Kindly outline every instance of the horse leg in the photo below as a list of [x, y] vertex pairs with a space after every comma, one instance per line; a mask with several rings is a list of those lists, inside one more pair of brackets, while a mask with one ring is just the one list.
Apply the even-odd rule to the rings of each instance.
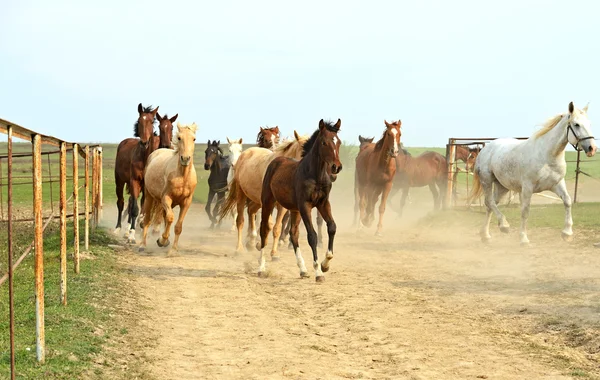
[[288, 210], [287, 210], [280, 205], [278, 204], [276, 205], [277, 211], [277, 215], [275, 223], [273, 229], [273, 245], [271, 253], [271, 261], [277, 261], [281, 258], [278, 255], [279, 239], [281, 235], [282, 229], [282, 221], [285, 215], [288, 214]]
[[[260, 242], [256, 244], [256, 248], [260, 251], [259, 262], [258, 277], [262, 277], [266, 271], [265, 247], [268, 242], [268, 236], [273, 228], [272, 219], [272, 212], [275, 205], [275, 200], [273, 195], [270, 190], [263, 186], [263, 192], [261, 195], [262, 210], [261, 214], [260, 235]], [[274, 242], [274, 248], [277, 244], [277, 241]]]
[[376, 234], [376, 236], [383, 236], [382, 231], [383, 222], [383, 218], [386, 207], [388, 196], [391, 190], [392, 186], [392, 182], [391, 181], [387, 183], [386, 184], [381, 195], [381, 199], [379, 207], [379, 219]]
[[355, 172], [354, 194], [355, 199], [354, 206], [354, 217], [352, 227], [354, 228], [358, 227], [360, 208], [360, 195], [358, 181], [357, 177]]
[[439, 195], [440, 195], [434, 182], [429, 185], [429, 188], [433, 196], [434, 202], [434, 210], [439, 210], [440, 206], [440, 199]]
[[316, 219], [317, 223], [317, 227], [318, 247], [321, 248], [323, 247], [323, 238], [322, 233], [323, 221], [324, 221], [323, 217], [320, 212], [317, 212], [317, 217]]
[[287, 210], [282, 220], [282, 232], [279, 239], [279, 245], [281, 246], [285, 244], [289, 239], [290, 221], [290, 212], [291, 211]]
[[215, 192], [211, 189], [209, 189], [206, 206], [205, 205], [205, 210], [211, 222], [210, 228], [213, 229], [215, 224], [213, 214], [212, 216], [210, 207], [213, 199], [215, 195]]
[[179, 238], [182, 232], [182, 227], [184, 219], [191, 205], [192, 201], [192, 197], [191, 196], [185, 200], [181, 206], [180, 204], [180, 209], [177, 222], [174, 227], [174, 235], [175, 233], [174, 241], [172, 247], [168, 252], [167, 256], [171, 256], [177, 252], [178, 248], [178, 244]]
[[494, 200], [492, 208], [496, 214], [498, 218], [498, 225], [500, 229], [504, 233], [509, 233], [509, 224], [504, 216], [498, 208], [498, 205], [507, 193], [508, 189], [503, 186], [496, 180], [494, 183], [494, 187], [493, 192]]
[[125, 184], [117, 180], [116, 185], [117, 206], [118, 210], [117, 219], [117, 223], [114, 232], [115, 234], [119, 234], [121, 229], [121, 224], [122, 214], [124, 206], [124, 200], [123, 193]]
[[366, 216], [366, 212], [367, 198], [366, 189], [363, 187], [359, 187], [359, 222], [358, 229], [361, 229], [364, 225], [363, 221], [365, 220]]
[[333, 218], [331, 211], [331, 207], [328, 200], [323, 204], [321, 204], [318, 208], [319, 213], [325, 221], [327, 225], [328, 239], [328, 249], [325, 258], [321, 264], [322, 271], [326, 273], [329, 269], [329, 263], [332, 258], [333, 260], [333, 245], [336, 232], [336, 224]]
[[162, 206], [165, 211], [165, 225], [162, 236], [157, 239], [157, 245], [160, 247], [167, 247], [170, 243], [169, 239], [170, 231], [171, 226], [174, 220], [174, 213], [172, 207], [172, 200], [169, 195], [164, 195], [161, 202]]
[[300, 271], [300, 277], [303, 278], [309, 277], [301, 251], [299, 247], [298, 239], [299, 237], [299, 224], [301, 220], [299, 211], [290, 211], [290, 241], [294, 249], [294, 253], [296, 258], [297, 265]]
[[323, 282], [325, 279], [320, 263], [318, 262], [317, 243], [317, 235], [312, 223], [311, 212], [312, 206], [308, 203], [304, 201], [300, 208], [300, 215], [304, 224], [306, 228], [307, 234], [307, 239], [312, 251], [313, 255], [313, 267], [315, 271], [316, 281], [319, 282]]
[[[258, 211], [262, 206], [254, 202], [250, 202], [247, 209], [249, 222], [248, 233], [248, 239], [246, 243], [246, 248], [251, 249], [255, 245], [255, 241], [257, 236], [256, 222], [256, 218]], [[262, 219], [261, 222], [262, 224]]]
[[243, 235], [244, 218], [243, 213], [246, 201], [241, 198], [245, 197], [238, 191], [238, 198], [236, 207], [237, 211], [237, 215], [235, 220], [237, 229], [237, 235], [238, 235], [236, 251], [238, 253], [242, 253], [246, 251], [242, 243], [243, 239], [242, 235]]
[[125, 232], [123, 236], [128, 239], [130, 229], [131, 229], [132, 214], [133, 204], [133, 199], [131, 195], [130, 195], [128, 199], [127, 210], [126, 208], [127, 218], [127, 225], [125, 229]]
[[398, 216], [401, 217], [403, 213], [403, 209], [405, 205], [407, 197], [408, 197], [410, 188], [407, 186], [402, 189], [402, 196], [401, 196], [399, 214]]
[[552, 191], [562, 199], [565, 209], [565, 224], [564, 228], [561, 233], [562, 237], [565, 241], [573, 241], [573, 233], [572, 229], [573, 221], [572, 222], [571, 208], [572, 206], [571, 199], [567, 191], [566, 184], [564, 178], [556, 185], [555, 185]]
[[135, 235], [136, 219], [139, 214], [139, 209], [137, 199], [141, 191], [141, 185], [139, 181], [132, 180], [130, 188], [131, 190], [131, 223], [128, 240], [130, 243], [135, 244]]
[[397, 213], [400, 214], [399, 210], [393, 206], [393, 201], [392, 201], [395, 195], [400, 189], [398, 185], [394, 186], [392, 186], [392, 188], [388, 197], [388, 201], [391, 209]]
[[139, 247], [139, 252], [143, 252], [145, 250], [147, 243], [147, 238], [148, 230], [150, 226], [152, 218], [151, 212], [154, 205], [154, 199], [150, 197], [144, 202], [143, 213], [144, 217], [143, 222], [142, 241]]
[[226, 193], [225, 192], [221, 192], [217, 194], [217, 199], [216, 204], [213, 210], [213, 215], [217, 225], [217, 228], [220, 229], [221, 227], [221, 220], [217, 220], [216, 216], [219, 215], [222, 206], [224, 202]]
[[532, 191], [523, 187], [520, 194], [521, 212], [521, 218], [520, 239], [520, 243], [523, 247], [529, 244], [529, 240], [527, 234], [527, 221], [529, 216], [530, 208], [530, 204], [532, 195]]

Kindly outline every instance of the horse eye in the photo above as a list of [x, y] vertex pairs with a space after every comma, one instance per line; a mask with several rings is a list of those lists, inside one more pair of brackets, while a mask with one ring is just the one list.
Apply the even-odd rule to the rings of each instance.
[[575, 123], [574, 125], [575, 127], [579, 127], [581, 126], [577, 123]]
[[178, 137], [178, 140], [181, 141], [181, 139], [182, 138]]
[[196, 138], [194, 138], [193, 140], [195, 143], [196, 139]]

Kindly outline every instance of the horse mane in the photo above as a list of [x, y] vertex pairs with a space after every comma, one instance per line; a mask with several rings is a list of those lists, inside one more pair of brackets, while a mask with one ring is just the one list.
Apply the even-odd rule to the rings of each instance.
[[[179, 144], [179, 139], [178, 141], [179, 134], [179, 126], [178, 129], [173, 137], [172, 145], [175, 152], [178, 152]], [[188, 129], [193, 133], [195, 134], [197, 130], [197, 126], [194, 122], [194, 124], [182, 126], [180, 128], [183, 129]]]
[[[306, 156], [309, 151], [310, 153], [310, 151], [315, 143], [320, 131], [319, 127], [304, 144], [303, 147], [302, 157]], [[331, 132], [335, 133], [339, 132], [339, 128], [334, 125], [333, 122], [329, 121], [324, 121], [325, 128]]]
[[[140, 137], [138, 131], [139, 117], [134, 124], [134, 137]], [[149, 106], [143, 107], [142, 113], [151, 113], [153, 110], [153, 108], [150, 104]], [[153, 120], [153, 127], [154, 127], [156, 120], [156, 116]], [[153, 129], [153, 134], [154, 136], [158, 136], [154, 130]]]
[[309, 138], [306, 136], [300, 136], [300, 141], [298, 141], [298, 144], [294, 144], [296, 143], [296, 139], [289, 140], [282, 143], [275, 148], [274, 153], [279, 153], [282, 155], [287, 153], [292, 147], [298, 145], [296, 146], [304, 147], [306, 144], [306, 142], [302, 143], [301, 139], [306, 141]]
[[377, 142], [374, 150], [380, 150], [384, 147], [383, 146], [385, 139], [387, 131], [387, 127], [386, 127], [381, 137]]
[[[262, 130], [259, 130], [256, 140], [257, 145], [262, 146], [264, 142], [264, 135]], [[271, 131], [275, 129], [275, 127], [268, 128], [266, 127], [265, 126], [264, 130], [268, 130]]]
[[559, 114], [549, 119], [543, 124], [542, 123], [542, 128], [535, 133], [534, 137], [540, 137], [546, 134], [554, 128], [562, 119], [565, 114]]

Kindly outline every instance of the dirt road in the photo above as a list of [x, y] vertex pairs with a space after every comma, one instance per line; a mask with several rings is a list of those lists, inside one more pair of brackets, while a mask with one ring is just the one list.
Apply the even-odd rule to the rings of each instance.
[[131, 355], [142, 356], [151, 375], [159, 379], [349, 379], [562, 379], [598, 375], [600, 275], [600, 255], [590, 247], [585, 233], [576, 229], [576, 243], [568, 244], [560, 241], [560, 231], [539, 229], [530, 231], [531, 248], [520, 248], [516, 230], [507, 235], [494, 234], [494, 245], [485, 247], [480, 244], [471, 217], [449, 223], [428, 224], [417, 220], [423, 215], [408, 216], [399, 223], [390, 211], [384, 238], [373, 237], [374, 229], [358, 233], [350, 227], [351, 215], [339, 207], [334, 213], [338, 221], [335, 255], [324, 284], [315, 284], [305, 232], [301, 229], [301, 247], [312, 278], [300, 279], [292, 252], [282, 248], [280, 262], [268, 262], [269, 278], [256, 277], [258, 252], [234, 255], [235, 239], [228, 221], [219, 232], [210, 230], [198, 205], [188, 216], [182, 237], [182, 255], [170, 259], [153, 242], [145, 253], [124, 251], [119, 258], [129, 275], [133, 299], [125, 301], [133, 308], [129, 331], [139, 350]]

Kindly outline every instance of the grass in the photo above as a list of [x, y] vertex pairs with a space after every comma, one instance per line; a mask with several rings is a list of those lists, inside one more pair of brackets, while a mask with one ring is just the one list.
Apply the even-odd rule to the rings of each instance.
[[[119, 285], [118, 269], [114, 253], [106, 246], [111, 240], [103, 231], [98, 230], [90, 237], [91, 259], [81, 259], [80, 275], [73, 275], [72, 260], [69, 259], [68, 286], [67, 290], [68, 306], [62, 306], [59, 300], [59, 242], [56, 223], [52, 223], [45, 232], [44, 245], [46, 364], [39, 364], [36, 360], [35, 335], [35, 305], [33, 293], [34, 279], [33, 259], [27, 258], [15, 272], [15, 306], [16, 358], [17, 378], [30, 379], [48, 378], [53, 379], [80, 378], [83, 373], [88, 370], [110, 335], [118, 333], [118, 327], [113, 324], [111, 314], [112, 308], [111, 304], [117, 297]], [[0, 352], [0, 378], [10, 378], [9, 360], [8, 311], [8, 287], [6, 283], [0, 289]], [[15, 234], [19, 247], [29, 243], [31, 236], [31, 227], [25, 224], [19, 224]], [[2, 257], [7, 256], [4, 247]], [[6, 240], [6, 233], [0, 239]], [[71, 229], [68, 236], [72, 236]]]

